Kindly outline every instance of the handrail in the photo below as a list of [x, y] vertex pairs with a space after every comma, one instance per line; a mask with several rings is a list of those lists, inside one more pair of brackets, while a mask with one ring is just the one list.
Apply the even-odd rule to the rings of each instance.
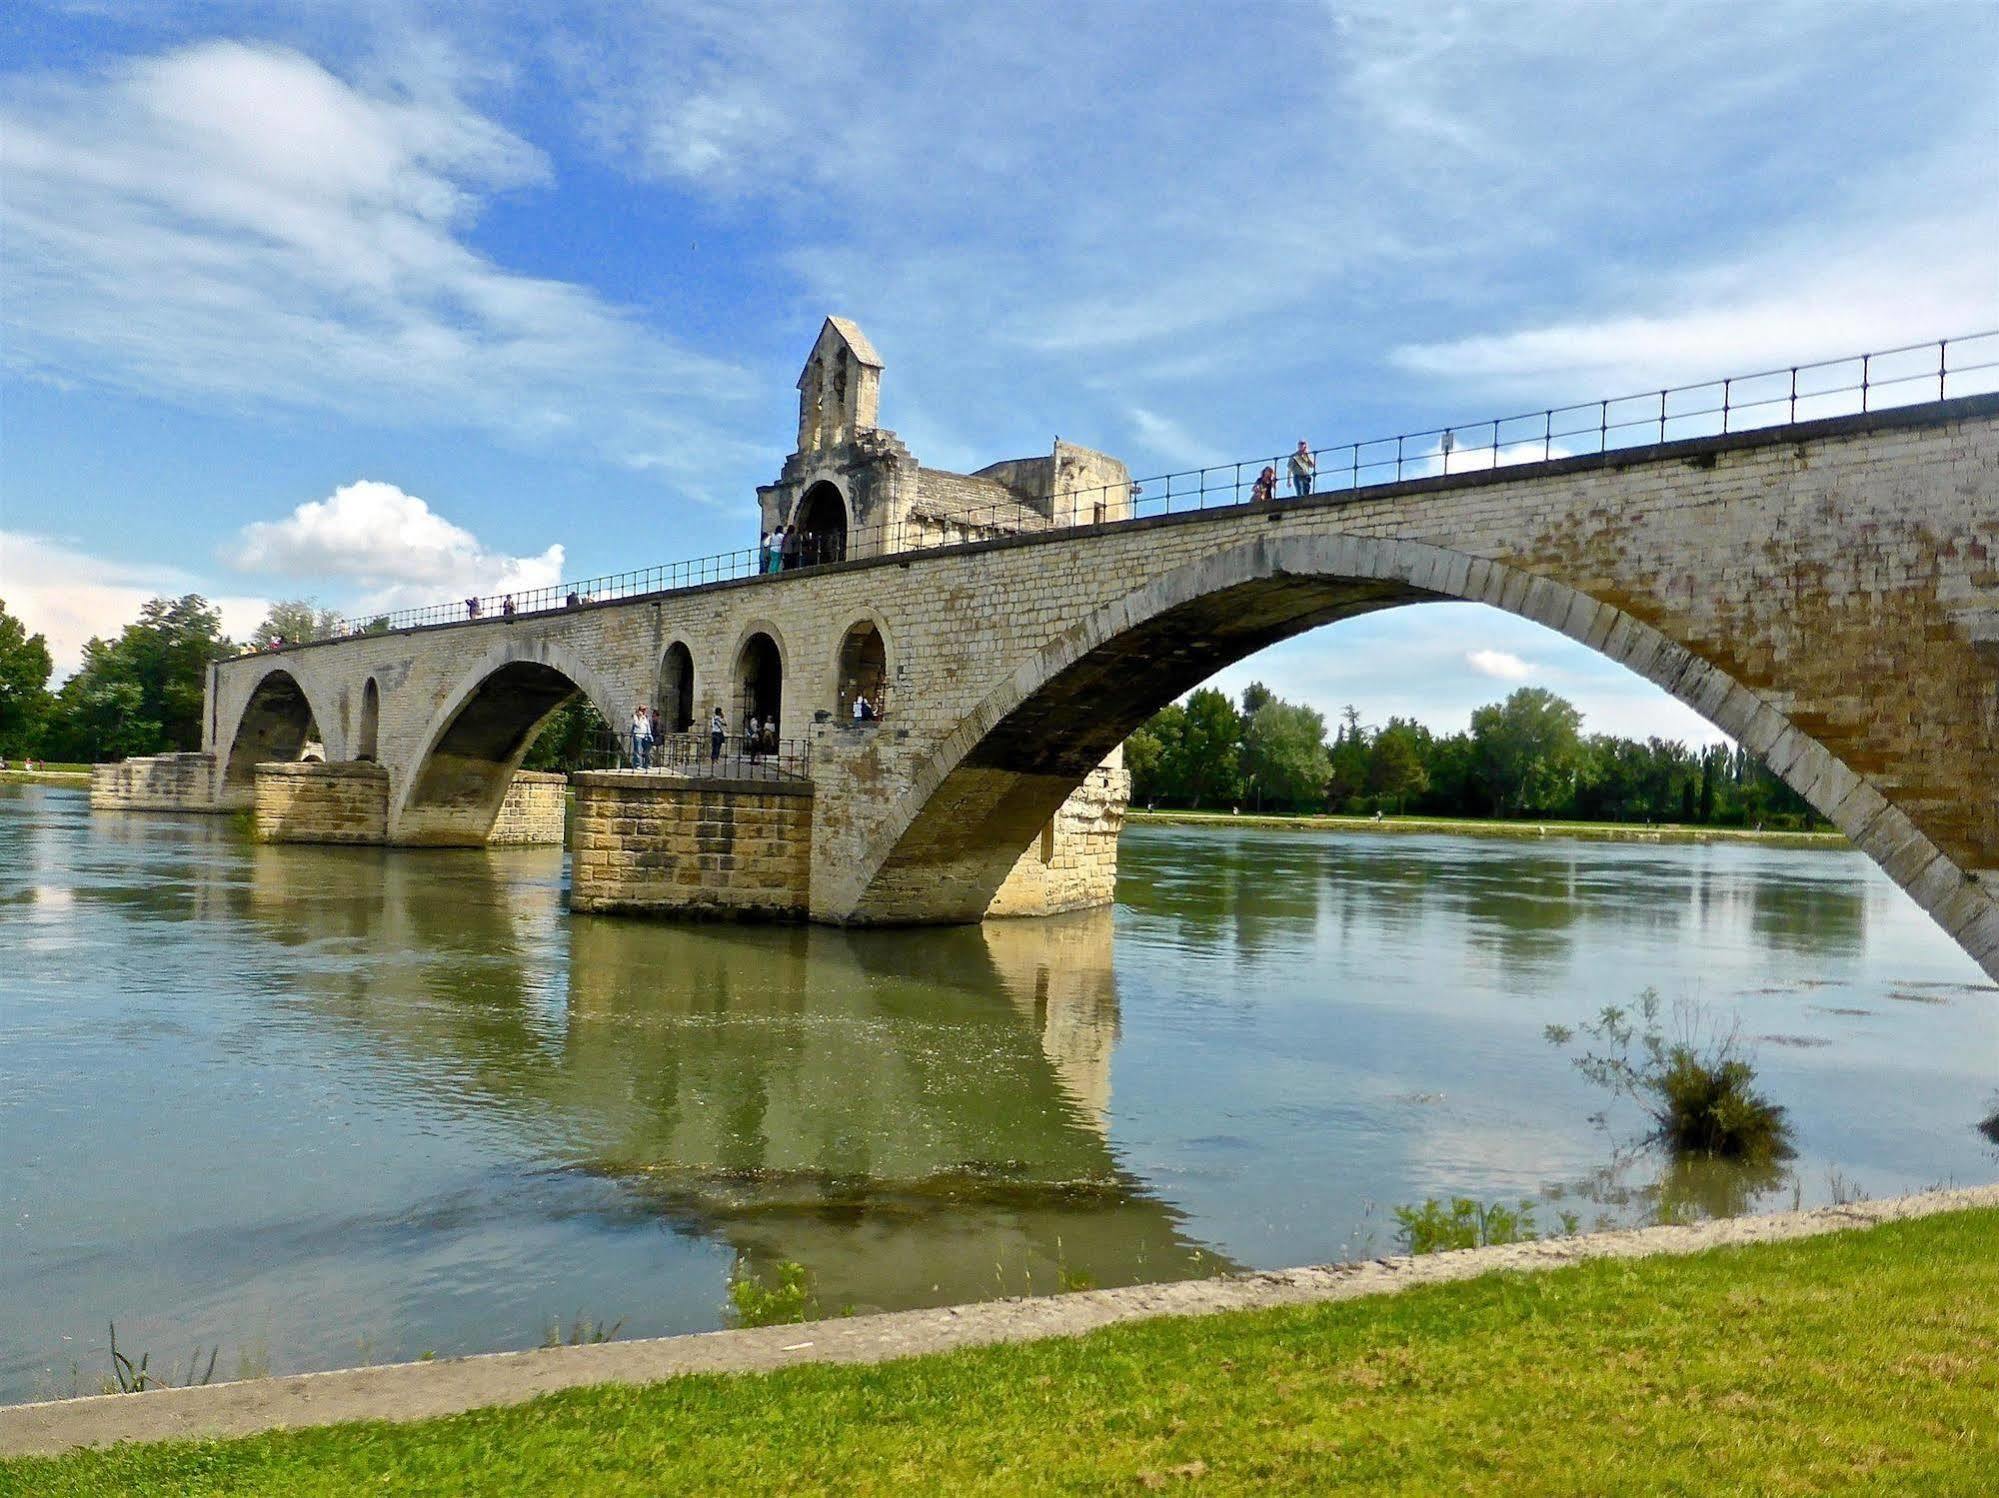
[[615, 770], [674, 777], [773, 780], [806, 780], [811, 776], [811, 742], [807, 739], [791, 739], [727, 733], [718, 736], [699, 729], [664, 733], [656, 740], [634, 741], [630, 733], [604, 728], [583, 755], [580, 769]]
[[[1023, 525], [1023, 502], [1011, 502], [940, 518], [890, 522], [847, 534], [803, 538], [812, 548], [786, 556], [762, 545], [549, 587], [393, 611], [362, 621], [341, 618], [330, 636], [277, 646], [287, 650], [359, 635], [556, 612], [764, 574], [783, 575], [864, 557], [912, 552], [1017, 534], [1045, 535], [1185, 511], [1224, 507], [1301, 494], [1349, 493], [1419, 478], [1599, 453], [1678, 438], [1725, 434], [1883, 409], [1938, 403], [1964, 393], [1969, 376], [1999, 369], [1999, 329], [1630, 394], [1311, 448], [1312, 473], [1302, 491], [1290, 481], [1290, 453], [1176, 471], [1120, 484], [1061, 491], [1037, 524]], [[1273, 473], [1273, 482], [1244, 477], [1261, 469]], [[1982, 389], [1999, 388], [1997, 376]]]

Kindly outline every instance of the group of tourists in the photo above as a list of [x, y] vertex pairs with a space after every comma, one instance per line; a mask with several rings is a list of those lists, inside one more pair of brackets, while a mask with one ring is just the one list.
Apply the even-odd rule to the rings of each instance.
[[817, 563], [842, 560], [843, 536], [807, 533], [800, 526], [785, 524], [763, 534], [760, 544], [760, 570], [767, 575]]
[[655, 768], [655, 755], [658, 754], [663, 765], [664, 737], [661, 717], [657, 710], [641, 704], [634, 709], [629, 729], [632, 767], [639, 769]]
[[[1305, 439], [1301, 439], [1288, 462], [1289, 476], [1295, 498], [1307, 497], [1312, 493], [1316, 472], [1316, 458]], [[1266, 465], [1252, 485], [1250, 503], [1270, 502], [1276, 498], [1277, 474], [1274, 465]]]

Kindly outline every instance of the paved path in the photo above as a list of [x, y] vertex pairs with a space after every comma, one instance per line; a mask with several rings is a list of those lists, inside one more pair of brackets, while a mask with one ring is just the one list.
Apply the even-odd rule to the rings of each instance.
[[1794, 1239], [1956, 1210], [1999, 1207], [1999, 1185], [1787, 1213], [1410, 1257], [797, 1324], [299, 1375], [203, 1387], [0, 1407], [0, 1455], [47, 1453], [126, 1440], [241, 1436], [271, 1429], [370, 1419], [413, 1420], [520, 1402], [561, 1389], [608, 1382], [645, 1383], [689, 1373], [764, 1371], [806, 1362], [866, 1363], [966, 1347], [1071, 1335], [1137, 1319], [1354, 1299], [1502, 1271], [1539, 1271], [1596, 1259], [1691, 1253], [1717, 1247]]

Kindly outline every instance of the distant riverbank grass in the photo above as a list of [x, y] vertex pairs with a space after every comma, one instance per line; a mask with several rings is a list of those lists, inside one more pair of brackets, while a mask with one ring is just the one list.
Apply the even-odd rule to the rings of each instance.
[[0, 1492], [48, 1494], [677, 1492], [1368, 1491], [1410, 1492], [1869, 1491], [1988, 1494], [1999, 1460], [1999, 1255], [1999, 1211], [1980, 1211], [1679, 1259], [1603, 1261], [1548, 1274], [1496, 1276], [1345, 1304], [1132, 1324], [1091, 1335], [854, 1368], [814, 1366], [761, 1376], [687, 1378], [649, 1387], [569, 1391], [531, 1404], [412, 1425], [365, 1425], [0, 1464]]
[[1234, 826], [1292, 830], [1367, 831], [1390, 833], [1434, 833], [1524, 839], [1559, 837], [1598, 841], [1709, 842], [1838, 849], [1852, 845], [1837, 831], [1762, 830], [1678, 823], [1651, 824], [1491, 818], [1455, 818], [1412, 815], [1375, 817], [1371, 816], [1173, 809], [1151, 810], [1136, 804], [1129, 809], [1129, 820], [1140, 825]]

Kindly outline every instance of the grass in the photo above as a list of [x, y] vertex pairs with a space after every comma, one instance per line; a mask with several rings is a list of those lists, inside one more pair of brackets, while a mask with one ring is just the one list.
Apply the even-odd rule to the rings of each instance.
[[1174, 809], [1148, 810], [1140, 804], [1128, 809], [1130, 819], [1162, 825], [1207, 825], [1224, 823], [1236, 826], [1433, 833], [1529, 839], [1552, 836], [1601, 841], [1738, 842], [1784, 846], [1841, 848], [1849, 845], [1847, 839], [1835, 830], [1755, 829], [1707, 824], [1591, 822], [1540, 819], [1456, 818], [1404, 814], [1376, 819], [1371, 815], [1304, 813]]
[[684, 1493], [1262, 1492], [1807, 1493], [1841, 1490], [1990, 1494], [1999, 1464], [1999, 1212], [1981, 1210], [1786, 1244], [1471, 1281], [1345, 1304], [1126, 1325], [1081, 1338], [981, 1349], [872, 1367], [803, 1367], [772, 1375], [686, 1378], [651, 1386], [569, 1391], [522, 1406], [409, 1425], [361, 1424], [215, 1443], [179, 1443], [0, 1464], [0, 1492], [25, 1494]]

